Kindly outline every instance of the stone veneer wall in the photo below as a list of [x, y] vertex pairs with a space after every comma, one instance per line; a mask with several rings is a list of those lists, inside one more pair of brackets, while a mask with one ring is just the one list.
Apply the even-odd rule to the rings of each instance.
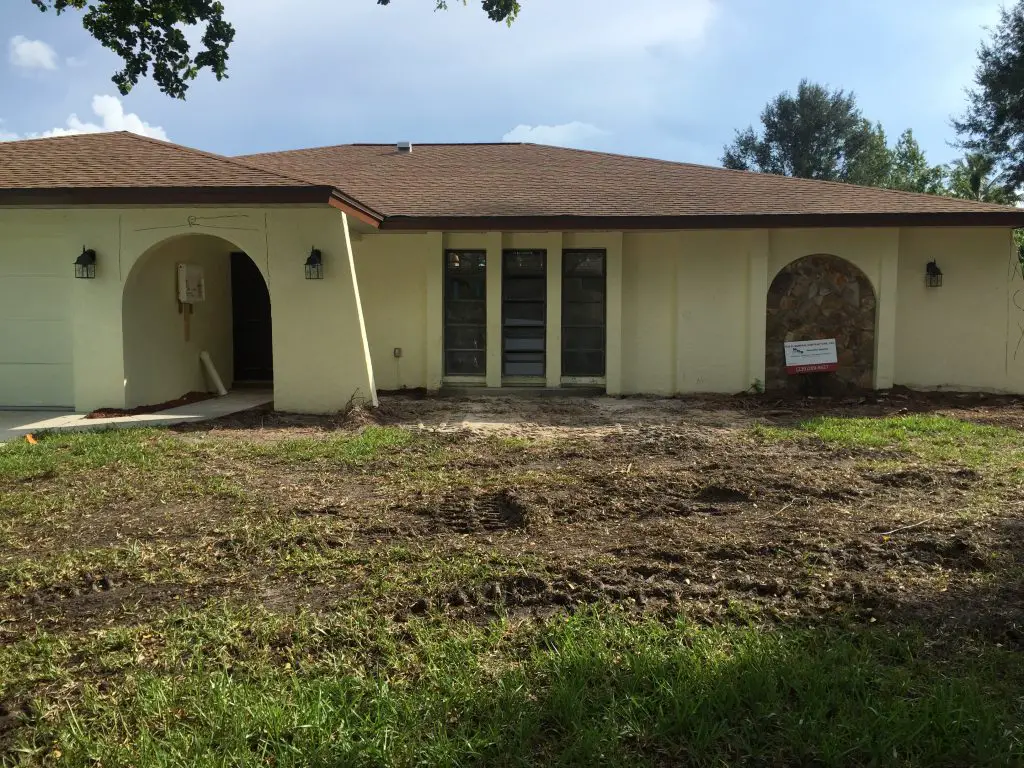
[[776, 276], [769, 289], [767, 301], [766, 376], [766, 391], [799, 390], [804, 376], [787, 376], [785, 368], [784, 342], [835, 337], [837, 344], [839, 370], [833, 374], [826, 374], [824, 379], [825, 391], [834, 393], [853, 389], [870, 389], [873, 385], [875, 338], [876, 298], [868, 279], [858, 268], [841, 258], [829, 255], [814, 255], [801, 258], [789, 264]]

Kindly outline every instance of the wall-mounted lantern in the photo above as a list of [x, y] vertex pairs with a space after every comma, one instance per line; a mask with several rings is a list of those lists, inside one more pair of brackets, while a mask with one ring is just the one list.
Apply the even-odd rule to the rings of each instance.
[[927, 287], [933, 288], [942, 286], [943, 282], [943, 273], [937, 264], [935, 260], [933, 260], [926, 265], [926, 273], [925, 278]]
[[96, 254], [95, 250], [83, 248], [82, 252], [74, 262], [75, 273], [75, 277], [81, 279], [93, 279], [96, 275]]
[[323, 279], [323, 267], [322, 252], [316, 248], [312, 248], [308, 257], [305, 262], [305, 278], [309, 280], [318, 279]]

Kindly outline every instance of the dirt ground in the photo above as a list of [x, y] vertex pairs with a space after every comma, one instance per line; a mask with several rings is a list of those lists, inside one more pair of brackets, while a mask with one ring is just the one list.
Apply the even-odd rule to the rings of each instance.
[[[243, 484], [247, 502], [174, 497], [173, 489], [156, 499], [145, 491], [146, 476], [60, 479], [59, 486], [73, 495], [88, 483], [100, 497], [58, 520], [28, 521], [14, 531], [19, 545], [2, 556], [57, 561], [85, 550], [140, 544], [153, 553], [138, 566], [73, 572], [72, 577], [30, 589], [10, 588], [0, 600], [0, 642], [8, 642], [33, 626], [63, 633], [127, 622], [223, 596], [257, 601], [279, 610], [340, 610], [348, 600], [369, 599], [399, 623], [417, 613], [480, 620], [497, 615], [543, 616], [584, 604], [612, 602], [636, 611], [688, 614], [698, 621], [798, 622], [847, 621], [927, 626], [936, 633], [974, 631], [998, 642], [1024, 645], [1024, 504], [1017, 479], [957, 461], [927, 462], [896, 448], [833, 446], [818, 439], [764, 440], [750, 432], [755, 425], [793, 426], [816, 414], [881, 417], [914, 413], [940, 414], [978, 423], [1024, 430], [1024, 403], [1014, 397], [897, 394], [841, 401], [780, 401], [757, 396], [662, 399], [387, 396], [378, 409], [329, 419], [255, 411], [175, 431], [176, 439], [213, 448], [201, 471], [206, 479]], [[400, 426], [416, 436], [411, 445], [354, 465], [237, 457], [230, 447], [241, 441], [272, 446], [296, 439], [325, 439], [379, 425]], [[53, 492], [56, 481], [41, 478], [29, 484], [35, 493]], [[303, 557], [319, 564], [304, 571]]]

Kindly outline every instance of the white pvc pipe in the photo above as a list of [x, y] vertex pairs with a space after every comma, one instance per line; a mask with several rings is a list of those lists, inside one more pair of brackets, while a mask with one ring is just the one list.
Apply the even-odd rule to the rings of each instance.
[[219, 396], [226, 396], [228, 393], [222, 381], [208, 352], [204, 350], [200, 352], [200, 359], [209, 378]]

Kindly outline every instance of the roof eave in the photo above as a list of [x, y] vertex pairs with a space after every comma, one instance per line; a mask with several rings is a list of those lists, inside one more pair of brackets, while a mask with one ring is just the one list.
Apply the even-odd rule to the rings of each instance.
[[34, 188], [0, 189], [0, 206], [37, 206], [54, 207], [96, 205], [261, 205], [319, 204], [334, 207], [372, 227], [379, 227], [384, 217], [369, 207], [329, 186], [271, 186], [188, 187]]
[[94, 205], [221, 205], [246, 204], [329, 204], [334, 190], [328, 186], [250, 186], [239, 185], [215, 187], [105, 187], [0, 189], [0, 206], [43, 206], [52, 207]]
[[383, 215], [334, 188], [328, 200], [329, 205], [374, 228], [380, 228], [385, 219]]
[[779, 214], [723, 214], [668, 216], [578, 216], [572, 215], [534, 216], [386, 216], [380, 226], [381, 231], [634, 231], [643, 230], [800, 228], [823, 227], [995, 227], [1024, 228], [1024, 209], [1008, 208], [1004, 210], [990, 210], [942, 212], [885, 213]]

